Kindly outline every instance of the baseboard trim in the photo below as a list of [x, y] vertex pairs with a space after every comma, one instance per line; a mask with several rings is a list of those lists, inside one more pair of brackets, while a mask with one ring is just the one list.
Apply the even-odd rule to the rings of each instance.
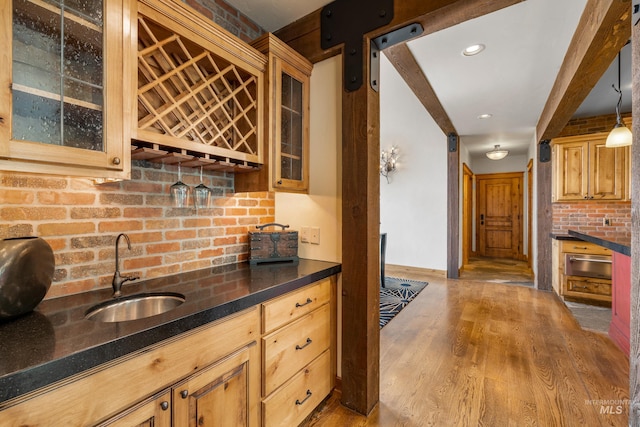
[[410, 273], [421, 274], [426, 274], [443, 278], [447, 278], [447, 271], [445, 270], [427, 269], [425, 268], [406, 266], [390, 264], [386, 264], [386, 268], [392, 268], [397, 271]]

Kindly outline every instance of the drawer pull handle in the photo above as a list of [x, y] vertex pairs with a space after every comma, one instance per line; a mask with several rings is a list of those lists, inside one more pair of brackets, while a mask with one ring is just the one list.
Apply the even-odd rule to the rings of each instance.
[[308, 388], [306, 392], [306, 396], [301, 402], [298, 398], [295, 403], [297, 405], [301, 405], [305, 403], [312, 395], [312, 393]]
[[180, 396], [184, 399], [186, 399], [188, 396], [188, 390], [184, 390], [180, 392]]
[[301, 346], [300, 345], [296, 345], [296, 350], [300, 350], [303, 349], [312, 343], [312, 342], [311, 338], [307, 338], [305, 344]]
[[307, 298], [306, 302], [301, 304], [302, 303], [297, 302], [296, 304], [296, 308], [302, 307], [307, 305], [313, 302], [311, 298]]
[[168, 410], [169, 406], [169, 403], [166, 401], [162, 401], [164, 402], [161, 402], [160, 406], [163, 411], [164, 411]]

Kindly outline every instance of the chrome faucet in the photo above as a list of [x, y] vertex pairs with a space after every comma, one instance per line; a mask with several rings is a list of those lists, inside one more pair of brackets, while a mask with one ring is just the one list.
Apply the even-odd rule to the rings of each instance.
[[121, 297], [121, 288], [124, 282], [139, 279], [139, 276], [122, 276], [120, 272], [119, 263], [119, 242], [121, 237], [124, 237], [127, 243], [128, 250], [131, 250], [131, 245], [129, 237], [126, 234], [122, 233], [117, 236], [115, 244], [115, 270], [114, 275], [112, 281], [113, 294], [113, 298]]

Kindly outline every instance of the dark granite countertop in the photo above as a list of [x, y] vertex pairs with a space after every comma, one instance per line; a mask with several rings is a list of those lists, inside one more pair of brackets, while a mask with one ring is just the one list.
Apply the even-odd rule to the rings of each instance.
[[35, 311], [13, 320], [0, 322], [0, 402], [6, 401], [143, 348], [250, 307], [340, 272], [342, 267], [338, 263], [301, 259], [297, 262], [251, 266], [247, 263], [215, 267], [137, 282], [127, 282], [123, 287], [123, 295], [153, 292], [178, 292], [186, 297], [185, 303], [167, 313], [139, 320], [114, 323], [95, 322], [84, 318], [86, 311], [98, 303], [111, 299], [112, 289], [103, 289], [44, 301], [39, 304]]
[[576, 240], [582, 240], [574, 236], [572, 236], [568, 234], [550, 233], [550, 237], [553, 239], [558, 240], [567, 240], [571, 241]]
[[630, 233], [610, 233], [612, 234], [594, 232], [584, 233], [572, 230], [568, 230], [569, 235], [577, 238], [581, 240], [593, 243], [623, 254], [629, 256], [631, 255], [631, 237]]

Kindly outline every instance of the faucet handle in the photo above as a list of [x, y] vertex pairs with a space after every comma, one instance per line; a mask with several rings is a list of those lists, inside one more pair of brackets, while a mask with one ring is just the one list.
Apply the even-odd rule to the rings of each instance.
[[140, 279], [140, 276], [138, 275], [130, 275], [126, 276], [123, 276], [123, 282], [128, 281], [132, 281]]

